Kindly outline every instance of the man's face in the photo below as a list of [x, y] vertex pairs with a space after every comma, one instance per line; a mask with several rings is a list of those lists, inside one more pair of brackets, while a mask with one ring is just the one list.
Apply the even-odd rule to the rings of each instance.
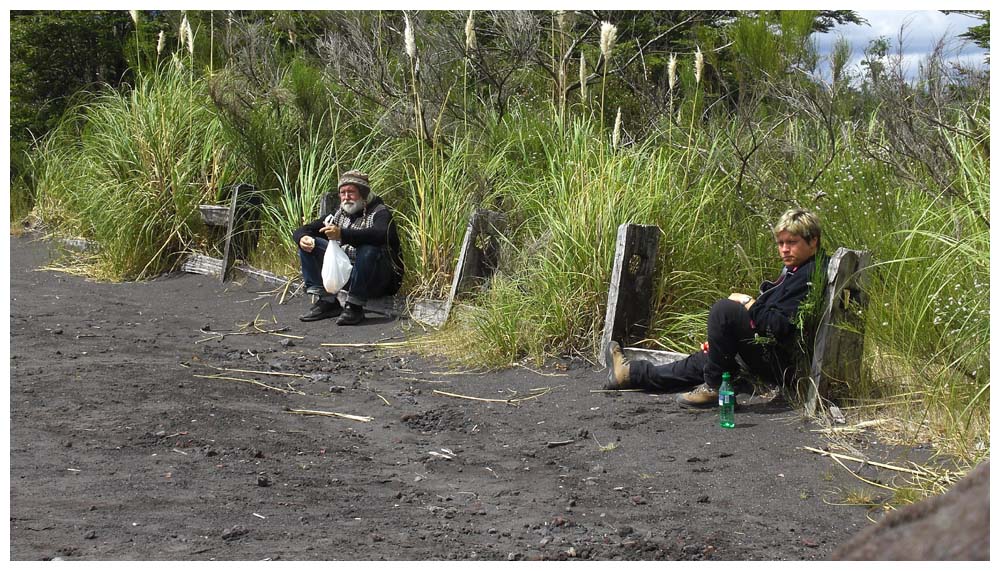
[[348, 214], [354, 215], [364, 207], [365, 203], [358, 188], [352, 184], [345, 184], [339, 188], [339, 195], [341, 203], [341, 208]]
[[776, 235], [776, 242], [779, 254], [785, 266], [790, 268], [800, 266], [816, 254], [818, 243], [818, 238], [815, 238], [808, 242], [800, 236], [791, 233], [787, 231], [782, 231]]

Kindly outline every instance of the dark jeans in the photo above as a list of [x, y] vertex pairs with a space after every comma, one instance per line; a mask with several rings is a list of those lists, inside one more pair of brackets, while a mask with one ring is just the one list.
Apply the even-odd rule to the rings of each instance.
[[[350, 278], [343, 289], [348, 293], [347, 302], [357, 305], [365, 305], [368, 299], [392, 294], [394, 278], [392, 264], [388, 251], [382, 247], [363, 245], [356, 248], [356, 256]], [[315, 286], [323, 287], [322, 272], [322, 264], [329, 242], [323, 238], [315, 238], [315, 246], [312, 252], [306, 252], [298, 247], [298, 251], [303, 279], [307, 288]], [[329, 292], [327, 297], [333, 297], [337, 292]]]
[[766, 378], [773, 374], [766, 346], [754, 342], [754, 333], [750, 325], [749, 312], [739, 303], [725, 298], [716, 302], [710, 310], [707, 327], [709, 350], [707, 354], [700, 351], [678, 361], [662, 365], [654, 365], [647, 361], [632, 361], [629, 366], [630, 383], [637, 387], [657, 390], [672, 391], [690, 388], [704, 382], [715, 390], [721, 385], [723, 372], [730, 372], [735, 380], [739, 367], [735, 356], [740, 356], [752, 373]]

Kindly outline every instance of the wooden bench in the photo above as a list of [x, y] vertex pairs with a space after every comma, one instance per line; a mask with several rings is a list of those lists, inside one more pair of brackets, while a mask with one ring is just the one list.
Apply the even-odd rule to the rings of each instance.
[[[851, 384], [861, 380], [864, 328], [862, 311], [867, 302], [864, 287], [871, 256], [866, 252], [839, 248], [829, 260], [818, 322], [811, 341], [812, 347], [808, 369], [800, 376], [798, 390], [808, 415], [815, 416], [832, 382]], [[612, 340], [620, 342], [627, 358], [647, 360], [657, 364], [664, 364], [684, 358], [688, 354], [638, 348], [630, 345], [645, 340], [651, 320], [655, 267], [660, 231], [658, 227], [622, 224], [618, 230], [615, 258], [609, 290], [605, 324], [598, 358], [601, 364], [606, 366], [603, 348]]]

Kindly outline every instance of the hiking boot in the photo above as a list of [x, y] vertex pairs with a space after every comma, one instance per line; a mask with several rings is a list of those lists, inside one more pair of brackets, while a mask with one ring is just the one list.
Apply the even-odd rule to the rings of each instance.
[[327, 294], [326, 290], [321, 286], [311, 286], [306, 288], [306, 295], [311, 295], [322, 296]]
[[341, 304], [336, 300], [330, 302], [320, 299], [313, 304], [307, 314], [300, 316], [300, 320], [306, 322], [316, 321], [339, 316], [342, 312]]
[[682, 408], [710, 408], [718, 405], [719, 394], [717, 389], [710, 388], [707, 384], [703, 383], [691, 391], [677, 396], [676, 400]]
[[356, 325], [361, 323], [364, 318], [364, 307], [348, 302], [346, 304], [343, 312], [338, 319], [336, 323], [338, 325]]
[[614, 341], [610, 341], [605, 348], [605, 360], [608, 367], [608, 382], [604, 387], [605, 390], [620, 390], [627, 389], [632, 387], [629, 381], [630, 369], [620, 345]]

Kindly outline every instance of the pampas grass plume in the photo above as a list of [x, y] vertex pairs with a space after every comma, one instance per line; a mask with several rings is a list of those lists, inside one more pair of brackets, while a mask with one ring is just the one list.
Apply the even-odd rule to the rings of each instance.
[[704, 58], [703, 54], [699, 48], [698, 48], [695, 55], [695, 77], [696, 83], [700, 83], [704, 62]]
[[587, 92], [587, 84], [586, 61], [583, 52], [580, 52], [580, 58], [579, 73], [580, 85], [581, 99], [585, 100]]
[[605, 60], [610, 59], [611, 53], [616, 39], [617, 29], [614, 25], [604, 20], [601, 25], [600, 46], [601, 52], [605, 59]]
[[676, 66], [677, 64], [677, 59], [675, 55], [671, 54], [668, 64], [668, 82], [669, 88], [671, 92], [675, 89], [677, 78]]
[[157, 44], [157, 53], [159, 56], [162, 52], [165, 46], [166, 36], [165, 38], [165, 33], [162, 29], [159, 33]]
[[615, 121], [613, 130], [612, 143], [612, 148], [617, 149], [619, 145], [621, 128], [621, 107], [618, 107], [617, 113]]
[[408, 56], [412, 59], [416, 57], [416, 45], [413, 30], [409, 18], [404, 14], [405, 23], [404, 38], [405, 50]]
[[136, 26], [138, 26], [139, 22], [139, 11], [137, 10], [129, 10], [129, 11], [131, 18]]
[[470, 10], [465, 27], [466, 45], [466, 52], [470, 53], [476, 49], [476, 35], [474, 27], [474, 12]]

